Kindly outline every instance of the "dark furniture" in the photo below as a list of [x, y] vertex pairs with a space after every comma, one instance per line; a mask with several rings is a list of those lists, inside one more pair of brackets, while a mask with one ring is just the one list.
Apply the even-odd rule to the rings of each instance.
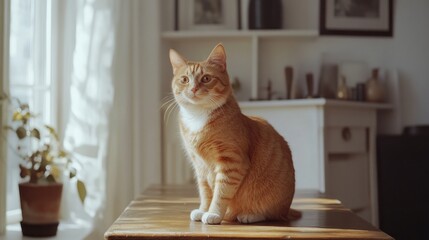
[[379, 198], [379, 215], [380, 229], [398, 240], [407, 239], [429, 239], [429, 137], [426, 131], [418, 131], [410, 128], [404, 130], [404, 135], [380, 136], [377, 139], [378, 184]]

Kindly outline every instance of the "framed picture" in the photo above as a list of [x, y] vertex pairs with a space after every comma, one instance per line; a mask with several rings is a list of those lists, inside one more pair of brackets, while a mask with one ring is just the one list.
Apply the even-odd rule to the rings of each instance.
[[176, 30], [230, 30], [239, 29], [240, 9], [240, 0], [175, 0], [176, 20]]
[[393, 36], [393, 0], [321, 0], [320, 9], [320, 35], [343, 35], [366, 36]]

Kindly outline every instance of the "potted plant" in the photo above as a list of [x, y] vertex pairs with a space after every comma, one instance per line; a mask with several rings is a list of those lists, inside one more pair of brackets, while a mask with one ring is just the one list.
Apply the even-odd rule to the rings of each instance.
[[[68, 177], [72, 178], [76, 176], [76, 169], [71, 166], [71, 158], [69, 153], [64, 150], [59, 142], [59, 138], [55, 129], [49, 125], [43, 124], [39, 127], [35, 127], [34, 121], [37, 116], [30, 111], [28, 104], [24, 104], [17, 100], [19, 106], [14, 111], [12, 117], [12, 122], [4, 128], [13, 132], [17, 139], [17, 146], [12, 148], [22, 161], [19, 163], [20, 175], [23, 181], [19, 185], [19, 190], [22, 215], [21, 227], [24, 236], [36, 236], [40, 237], [56, 235], [59, 222], [59, 212], [63, 185], [61, 181], [65, 172], [69, 173]], [[78, 179], [77, 184], [78, 191], [82, 201], [84, 200], [86, 193], [85, 185]]]

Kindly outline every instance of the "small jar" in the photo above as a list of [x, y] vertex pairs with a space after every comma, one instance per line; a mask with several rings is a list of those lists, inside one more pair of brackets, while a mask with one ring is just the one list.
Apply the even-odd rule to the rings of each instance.
[[348, 89], [346, 82], [346, 80], [344, 76], [341, 76], [338, 84], [336, 98], [337, 96], [337, 99], [347, 100], [349, 98], [348, 93], [349, 92]]

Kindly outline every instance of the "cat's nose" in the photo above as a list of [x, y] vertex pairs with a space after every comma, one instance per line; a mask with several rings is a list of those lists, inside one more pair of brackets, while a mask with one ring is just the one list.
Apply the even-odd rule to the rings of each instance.
[[196, 92], [196, 90], [197, 92], [199, 88], [196, 86], [191, 89], [191, 90], [195, 95]]

